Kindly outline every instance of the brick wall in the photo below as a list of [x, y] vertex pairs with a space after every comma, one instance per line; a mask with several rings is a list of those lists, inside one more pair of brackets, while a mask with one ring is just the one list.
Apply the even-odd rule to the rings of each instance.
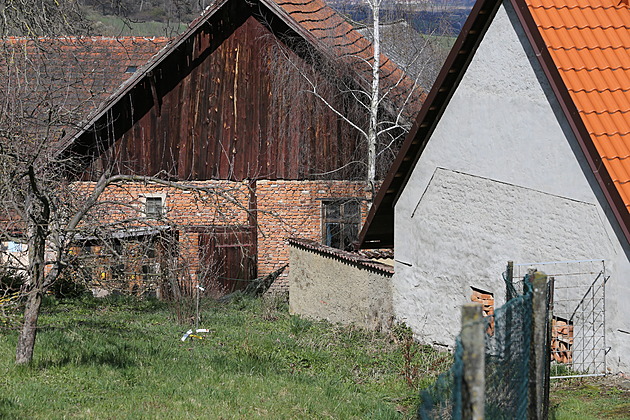
[[[295, 237], [320, 241], [322, 237], [322, 200], [329, 198], [359, 197], [368, 198], [364, 188], [366, 183], [345, 181], [274, 181], [264, 180], [257, 182], [256, 190], [258, 213], [258, 261], [259, 275], [267, 274], [289, 262], [289, 250], [286, 238]], [[275, 287], [288, 287], [286, 279], [289, 270], [285, 270], [283, 274], [276, 282]], [[363, 201], [361, 212], [363, 222], [367, 214], [367, 201]]]
[[[257, 219], [257, 248], [258, 276], [269, 274], [289, 261], [287, 237], [296, 237], [320, 241], [322, 237], [322, 200], [334, 198], [366, 198], [368, 194], [364, 190], [364, 183], [345, 181], [282, 181], [259, 180], [255, 183], [222, 181], [201, 181], [188, 183], [204, 191], [187, 191], [178, 188], [138, 183], [127, 183], [109, 187], [101, 197], [103, 204], [92, 211], [84, 223], [84, 227], [101, 224], [105, 221], [120, 229], [168, 225], [178, 233], [178, 245], [182, 260], [180, 264], [189, 274], [179, 276], [185, 282], [196, 282], [195, 275], [200, 268], [199, 255], [199, 232], [214, 226], [245, 226]], [[145, 205], [144, 201], [146, 196], [163, 197], [165, 208], [165, 218], [157, 220], [146, 218], [144, 212]], [[88, 193], [94, 187], [94, 183], [84, 182], [73, 185], [77, 196]], [[285, 271], [273, 287], [288, 288], [286, 279], [289, 269]], [[367, 212], [367, 201], [362, 201], [361, 216], [363, 222]], [[248, 208], [253, 207], [257, 210], [248, 212]]]
[[[247, 206], [249, 194], [249, 189], [246, 183], [223, 181], [199, 181], [182, 184], [201, 189], [197, 191], [184, 190], [179, 188], [158, 185], [137, 183], [124, 183], [111, 186], [101, 195], [101, 201], [108, 205], [97, 207], [86, 220], [84, 224], [99, 223], [103, 221], [125, 223], [125, 226], [135, 225], [140, 226], [169, 223], [175, 226], [222, 225], [227, 221], [231, 224], [247, 224]], [[147, 196], [163, 196], [166, 209], [166, 218], [161, 221], [155, 221], [145, 218], [144, 211], [144, 201]], [[89, 182], [76, 183], [74, 187], [77, 194], [86, 194], [93, 189], [95, 183]]]

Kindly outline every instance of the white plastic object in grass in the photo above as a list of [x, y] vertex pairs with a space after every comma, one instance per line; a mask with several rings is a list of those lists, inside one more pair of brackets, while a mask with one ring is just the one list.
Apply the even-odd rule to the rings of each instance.
[[208, 333], [211, 331], [208, 329], [197, 329], [193, 331], [194, 330], [190, 329], [182, 336], [181, 341], [183, 342], [193, 334], [193, 332], [200, 333]]

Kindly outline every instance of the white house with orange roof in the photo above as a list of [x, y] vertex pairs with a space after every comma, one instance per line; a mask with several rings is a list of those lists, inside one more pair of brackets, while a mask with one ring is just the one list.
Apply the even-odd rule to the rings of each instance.
[[[517, 273], [531, 264], [556, 276], [556, 324], [567, 324], [566, 337], [555, 336], [556, 345], [565, 338], [574, 362], [592, 352], [593, 364], [576, 365], [576, 370], [593, 373], [630, 372], [630, 108], [630, 7], [615, 0], [479, 0], [473, 9], [374, 204], [361, 235], [363, 248], [394, 247], [396, 265], [393, 280], [393, 307], [397, 320], [405, 321], [424, 342], [451, 346], [459, 329], [460, 305], [472, 299], [487, 298], [498, 306], [504, 301], [505, 288], [501, 275], [508, 261], [514, 261]], [[557, 362], [568, 355], [559, 352]]]

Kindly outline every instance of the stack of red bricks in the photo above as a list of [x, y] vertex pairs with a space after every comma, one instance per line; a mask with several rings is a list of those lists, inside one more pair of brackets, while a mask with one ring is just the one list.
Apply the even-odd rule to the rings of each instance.
[[482, 291], [478, 289], [473, 288], [472, 296], [470, 301], [482, 304], [482, 310], [483, 316], [488, 318], [488, 327], [486, 331], [488, 335], [493, 335], [494, 331], [494, 297], [491, 293]]
[[571, 323], [566, 320], [557, 317], [553, 317], [552, 322], [551, 358], [554, 362], [566, 364], [572, 363], [572, 351], [574, 327]]

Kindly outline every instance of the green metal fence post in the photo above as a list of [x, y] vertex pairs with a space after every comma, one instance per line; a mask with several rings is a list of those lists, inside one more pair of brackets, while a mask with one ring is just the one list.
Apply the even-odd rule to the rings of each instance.
[[553, 310], [554, 300], [555, 278], [550, 275], [548, 283], [547, 309], [547, 322], [546, 329], [547, 337], [545, 345], [546, 352], [545, 369], [545, 384], [543, 406], [543, 418], [547, 419], [549, 414], [549, 399], [550, 387], [551, 365], [551, 348], [552, 332]]
[[513, 279], [514, 265], [513, 261], [508, 261], [506, 271], [506, 279], [505, 277], [506, 285], [506, 302], [515, 297], [514, 292]]

